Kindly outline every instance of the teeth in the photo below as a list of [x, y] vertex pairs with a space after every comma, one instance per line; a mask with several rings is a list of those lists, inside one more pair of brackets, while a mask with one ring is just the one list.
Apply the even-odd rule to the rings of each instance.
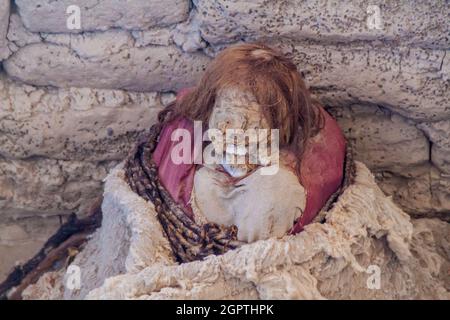
[[267, 165], [271, 164], [271, 158], [269, 157], [261, 157], [259, 160], [261, 165], [263, 166], [267, 166]]
[[247, 153], [247, 148], [243, 145], [237, 145], [239, 146], [231, 145], [227, 145], [226, 148], [226, 153], [229, 154], [234, 154], [240, 156], [245, 156]]
[[231, 165], [227, 164], [223, 164], [222, 166], [227, 173], [233, 177], [238, 178], [236, 177], [241, 177], [247, 174], [247, 169], [245, 166], [233, 167]]
[[223, 158], [223, 162], [226, 163], [235, 164], [238, 160], [238, 158], [236, 157], [240, 156], [233, 153], [226, 153]]

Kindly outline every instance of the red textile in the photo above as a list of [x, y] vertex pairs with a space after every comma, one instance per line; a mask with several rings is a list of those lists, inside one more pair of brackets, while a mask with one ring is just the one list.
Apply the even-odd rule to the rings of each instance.
[[[172, 132], [176, 129], [187, 129], [193, 138], [193, 123], [189, 120], [181, 118], [174, 121], [163, 128], [160, 135], [160, 139], [153, 155], [153, 159], [158, 167], [158, 175], [162, 184], [167, 190], [175, 201], [182, 206], [187, 215], [193, 218], [193, 214], [192, 209], [189, 204], [190, 197], [192, 192], [193, 184], [193, 180], [195, 172], [195, 164], [176, 164], [172, 161], [171, 154], [173, 147], [179, 143], [179, 141], [171, 141]], [[190, 148], [193, 150], [193, 140]]]
[[325, 120], [323, 129], [312, 139], [307, 144], [300, 167], [301, 175], [300, 180], [307, 193], [306, 206], [304, 213], [299, 220], [294, 226], [291, 232], [295, 234], [303, 230], [303, 227], [311, 222], [332, 194], [337, 191], [342, 181], [344, 168], [345, 152], [346, 142], [341, 130], [336, 122], [322, 107], [321, 110]]
[[[345, 155], [345, 137], [335, 121], [324, 109], [320, 109], [325, 118], [324, 128], [312, 139], [308, 143], [302, 159], [300, 181], [307, 193], [306, 207], [302, 216], [292, 228], [291, 233], [295, 234], [303, 230], [304, 226], [311, 222], [329, 198], [339, 187], [342, 181]], [[158, 167], [159, 178], [175, 201], [181, 205], [186, 213], [192, 218], [193, 214], [189, 202], [193, 186], [193, 180], [195, 172], [195, 164], [175, 164], [171, 159], [171, 151], [180, 141], [171, 142], [171, 134], [175, 129], [180, 128], [188, 130], [193, 138], [193, 123], [186, 119], [177, 119], [165, 127], [161, 133], [160, 140], [154, 153], [153, 158]], [[188, 91], [184, 90], [177, 95], [178, 100]], [[193, 140], [192, 140], [191, 149], [193, 153]]]

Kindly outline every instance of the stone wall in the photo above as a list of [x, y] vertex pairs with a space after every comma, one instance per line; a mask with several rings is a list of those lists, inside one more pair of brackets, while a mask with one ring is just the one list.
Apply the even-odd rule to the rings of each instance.
[[[27, 258], [70, 211], [81, 214], [89, 203], [102, 192], [102, 181], [109, 169], [122, 159], [138, 134], [153, 122], [158, 111], [170, 102], [178, 89], [195, 84], [208, 63], [221, 49], [236, 43], [260, 40], [280, 49], [292, 58], [305, 77], [314, 95], [335, 115], [354, 147], [357, 158], [365, 162], [375, 173], [382, 189], [414, 217], [437, 217], [450, 220], [450, 53], [450, 7], [445, 0], [416, 1], [254, 0], [136, 0], [130, 1], [108, 0], [0, 0], [0, 207], [0, 255], [6, 266], [0, 265], [0, 279], [13, 261]], [[69, 29], [66, 22], [73, 16], [65, 10], [74, 3], [80, 10], [80, 29]]]

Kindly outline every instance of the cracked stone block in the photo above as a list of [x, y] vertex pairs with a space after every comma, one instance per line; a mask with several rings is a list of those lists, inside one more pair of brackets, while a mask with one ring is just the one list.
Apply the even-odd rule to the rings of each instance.
[[207, 44], [202, 37], [200, 29], [200, 25], [201, 23], [198, 18], [194, 11], [192, 11], [187, 21], [183, 23], [178, 24], [174, 29], [172, 33], [172, 37], [174, 42], [185, 52], [194, 52], [200, 49], [205, 49], [205, 53], [208, 51]]
[[9, 159], [0, 157], [0, 219], [16, 219], [39, 215], [47, 217], [54, 215], [68, 214], [73, 212], [83, 214], [92, 205], [92, 201], [102, 193], [103, 178], [107, 175], [109, 169], [117, 163], [116, 161], [102, 162], [74, 161], [67, 161], [42, 158], [33, 158], [25, 160]]
[[[81, 32], [103, 30], [114, 28], [120, 28], [130, 30], [145, 30], [153, 27], [169, 25], [184, 21], [188, 17], [189, 7], [189, 1], [185, 0], [135, 0], [131, 1], [113, 0], [84, 0], [75, 2], [71, 0], [15, 0], [18, 11], [23, 20], [25, 25], [30, 31], [37, 32], [63, 33], [74, 32]], [[71, 29], [67, 27], [67, 20], [71, 17], [71, 12], [67, 13], [67, 8], [72, 5], [79, 6], [80, 14], [80, 29]]]
[[171, 30], [167, 28], [154, 28], [154, 29], [142, 31], [132, 31], [132, 35], [135, 39], [135, 47], [145, 47], [151, 45], [169, 46], [169, 45], [173, 44]]
[[391, 195], [396, 204], [412, 216], [418, 218], [439, 218], [446, 221], [450, 221], [450, 177], [442, 174], [437, 168], [430, 164], [426, 164], [418, 167], [406, 168], [402, 173], [393, 173], [388, 170], [376, 172], [375, 175], [380, 187], [386, 194]]
[[204, 39], [213, 45], [234, 42], [243, 39], [247, 41], [264, 38], [275, 38], [283, 37], [298, 40], [308, 39], [335, 42], [343, 42], [377, 40], [398, 42], [399, 40], [411, 45], [433, 48], [448, 48], [450, 44], [448, 33], [450, 8], [445, 1], [425, 1], [421, 2], [401, 1], [384, 1], [380, 3], [366, 0], [326, 1], [317, 0], [307, 1], [286, 0], [278, 1], [256, 0], [252, 1], [232, 0], [194, 0], [198, 18], [201, 22], [200, 29]]
[[45, 42], [32, 44], [21, 48], [4, 63], [4, 68], [9, 75], [14, 78], [30, 84], [44, 86], [49, 85], [59, 87], [85, 87], [142, 91], [170, 91], [194, 85], [200, 77], [210, 60], [207, 56], [199, 52], [189, 54], [184, 52], [175, 46], [153, 46], [139, 47], [131, 34], [125, 31], [112, 30], [106, 32], [77, 35], [46, 35]]
[[7, 37], [9, 49], [13, 52], [16, 52], [19, 48], [32, 43], [38, 43], [42, 41], [41, 35], [38, 33], [33, 33], [26, 29], [19, 15], [13, 12], [10, 17], [8, 32]]
[[49, 157], [54, 159], [88, 161], [101, 161], [120, 160], [124, 158], [140, 133], [147, 129], [156, 121], [157, 115], [173, 96], [173, 94], [149, 93], [114, 90], [82, 88], [72, 88], [64, 89], [40, 87], [35, 87], [15, 82], [0, 76], [0, 151], [0, 155], [10, 158]]
[[422, 123], [418, 125], [427, 135], [432, 142], [431, 159], [432, 163], [444, 173], [450, 176], [450, 120], [445, 121], [436, 122], [428, 123]]
[[387, 170], [401, 174], [406, 169], [422, 165], [428, 163], [429, 157], [429, 143], [427, 138], [422, 131], [417, 128], [414, 123], [399, 115], [392, 114], [387, 110], [371, 106], [354, 105], [346, 108], [333, 108], [330, 111], [336, 118], [346, 137], [352, 143], [354, 154], [356, 159], [363, 162], [372, 170], [378, 171]]
[[[429, 136], [437, 141], [445, 140], [446, 134], [442, 132], [437, 132], [432, 136], [423, 132], [423, 125], [417, 125], [412, 121], [385, 109], [373, 106], [354, 105], [350, 107], [328, 109], [336, 118], [343, 131], [353, 148], [353, 152], [356, 159], [367, 164], [374, 173], [381, 187], [386, 194], [391, 195], [397, 204], [414, 217], [439, 217], [445, 220], [449, 220], [450, 200], [450, 189], [448, 185], [450, 178], [438, 170], [439, 166], [435, 167], [429, 163], [430, 147]], [[426, 124], [428, 125], [442, 126], [441, 122]], [[431, 154], [432, 159], [435, 146], [433, 142]]]
[[448, 71], [442, 66], [450, 62], [445, 50], [433, 50], [404, 48], [374, 47], [355, 45], [304, 45], [282, 41], [274, 44], [293, 59], [299, 69], [304, 75], [313, 92], [325, 105], [338, 106], [350, 105], [361, 102], [384, 106], [410, 119], [424, 121], [434, 121], [448, 119], [450, 115], [450, 82], [444, 79], [444, 73]]
[[8, 46], [7, 38], [8, 26], [10, 11], [10, 0], [0, 0], [0, 61], [8, 57], [10, 53]]

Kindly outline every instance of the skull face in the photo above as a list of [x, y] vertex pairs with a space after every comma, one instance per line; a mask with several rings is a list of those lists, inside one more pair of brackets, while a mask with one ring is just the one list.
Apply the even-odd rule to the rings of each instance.
[[261, 108], [256, 101], [256, 99], [249, 93], [244, 92], [236, 88], [226, 88], [219, 92], [210, 118], [209, 125], [210, 128], [216, 128], [224, 132], [227, 129], [250, 129], [267, 128], [267, 124], [263, 116]]
[[[236, 88], [225, 88], [219, 92], [209, 121], [209, 129], [219, 129], [225, 135], [228, 130], [241, 130], [245, 131], [251, 129], [269, 129], [267, 122], [263, 115], [261, 107], [253, 96]], [[211, 141], [217, 150], [225, 150], [224, 159], [235, 159], [235, 156], [244, 156], [249, 147], [248, 141], [244, 139], [240, 141], [234, 141], [233, 145], [229, 146], [229, 140], [227, 146], [222, 146], [216, 145], [221, 142]], [[223, 164], [224, 169], [231, 175], [235, 177], [244, 176], [257, 165], [250, 164], [247, 158], [243, 164], [227, 163]], [[250, 153], [255, 150], [249, 150]]]

